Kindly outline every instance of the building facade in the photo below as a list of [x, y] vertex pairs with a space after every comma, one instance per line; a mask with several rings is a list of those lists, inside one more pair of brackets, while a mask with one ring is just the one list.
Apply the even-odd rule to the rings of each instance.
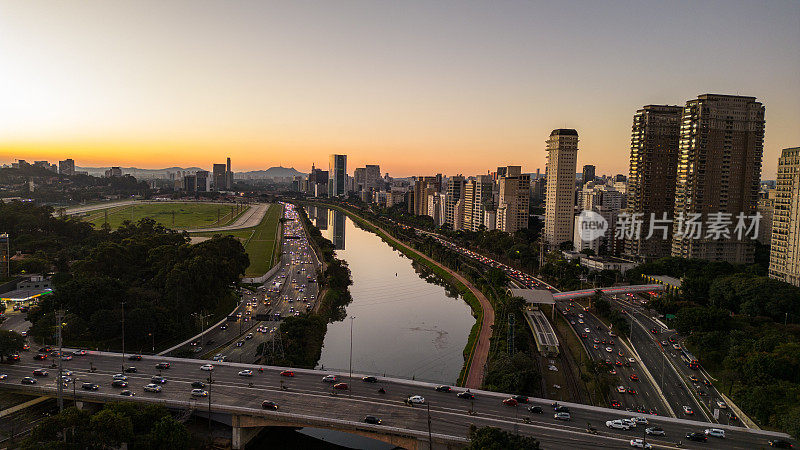
[[[633, 119], [630, 156], [630, 170], [627, 185], [627, 203], [626, 212], [632, 216], [637, 215], [641, 220], [641, 232], [637, 234], [633, 233], [624, 240], [624, 254], [643, 259], [652, 259], [669, 256], [671, 252], [672, 242], [672, 225], [681, 128], [682, 106], [648, 105], [636, 112]], [[655, 235], [647, 239], [651, 224], [667, 227], [667, 235]], [[651, 218], [655, 218], [658, 222], [651, 222]]]
[[[492, 204], [493, 194], [493, 182], [490, 175], [478, 175], [467, 180], [465, 187], [464, 220], [464, 228], [468, 230], [476, 232], [480, 230], [482, 226], [488, 228], [488, 225], [484, 222], [486, 207]], [[494, 224], [492, 224], [492, 229], [494, 228]]]
[[498, 182], [498, 189], [499, 193], [497, 209], [497, 224], [496, 228], [509, 233], [513, 233], [521, 229], [528, 228], [530, 185], [530, 174], [521, 174], [521, 166], [509, 166], [503, 169], [504, 175], [500, 176]]
[[[754, 240], [747, 238], [738, 239], [735, 233], [716, 239], [707, 235], [704, 230], [699, 238], [681, 221], [699, 214], [703, 222], [709, 221], [709, 214], [756, 215], [758, 202], [764, 137], [764, 106], [753, 97], [706, 94], [687, 102], [682, 115], [675, 199], [673, 234], [671, 254], [676, 257], [695, 258], [734, 263], [752, 263], [754, 259]], [[682, 229], [690, 233], [679, 233]]]
[[553, 249], [563, 242], [572, 241], [573, 235], [575, 180], [578, 145], [578, 132], [573, 129], [557, 129], [552, 131], [549, 138], [546, 142], [548, 155], [546, 176], [547, 178], [545, 208], [545, 227], [543, 237], [543, 241]]
[[459, 230], [463, 225], [463, 211], [466, 179], [461, 175], [454, 175], [448, 180], [447, 187], [445, 205], [445, 223], [450, 224], [454, 230]]
[[773, 215], [769, 272], [769, 277], [781, 280], [800, 287], [800, 147], [783, 149], [778, 166]]
[[345, 155], [331, 154], [329, 158], [329, 168], [328, 197], [344, 197], [347, 193], [347, 189], [346, 185], [347, 181], [347, 156]]
[[214, 190], [219, 191], [227, 189], [227, 168], [226, 164], [213, 164], [212, 169], [212, 183], [214, 187]]
[[59, 173], [63, 175], [75, 175], [75, 163], [73, 159], [68, 158], [64, 160], [59, 161], [58, 168]]
[[585, 183], [594, 181], [596, 176], [596, 167], [593, 165], [584, 165], [582, 172], [582, 181], [585, 185]]

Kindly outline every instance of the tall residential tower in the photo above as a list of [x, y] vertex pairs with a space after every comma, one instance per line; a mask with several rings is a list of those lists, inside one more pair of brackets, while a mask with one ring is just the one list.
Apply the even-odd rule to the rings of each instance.
[[[682, 106], [648, 105], [637, 111], [633, 118], [630, 158], [630, 171], [627, 186], [627, 213], [642, 218], [641, 232], [627, 237], [624, 244], [624, 254], [647, 259], [669, 256], [671, 252], [672, 224], [681, 124]], [[663, 233], [654, 235], [647, 239], [651, 224], [651, 216], [656, 219], [655, 225], [661, 225], [667, 229], [666, 239]]]
[[686, 219], [699, 213], [704, 223], [709, 221], [711, 213], [732, 214], [734, 223], [730, 231], [736, 224], [736, 216], [740, 214], [751, 216], [757, 211], [764, 139], [764, 106], [753, 97], [706, 94], [687, 102], [682, 114], [673, 227], [672, 256], [738, 263], [752, 263], [754, 258], [754, 241], [749, 238], [738, 239], [735, 234], [717, 239], [707, 236], [705, 228], [699, 238], [689, 233], [678, 234], [681, 217]]
[[783, 149], [778, 165], [773, 213], [769, 273], [769, 277], [781, 280], [800, 287], [800, 147]]
[[578, 132], [573, 129], [557, 129], [552, 131], [548, 140], [546, 140], [548, 156], [546, 177], [547, 177], [546, 193], [544, 242], [553, 248], [564, 242], [573, 240], [573, 232], [575, 184], [578, 144]]

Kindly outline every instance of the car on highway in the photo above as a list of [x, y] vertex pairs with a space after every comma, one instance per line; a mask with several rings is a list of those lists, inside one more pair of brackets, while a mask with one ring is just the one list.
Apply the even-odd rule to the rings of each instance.
[[141, 361], [143, 356], [135, 354], [129, 356], [128, 359], [132, 361]]
[[31, 377], [23, 377], [21, 380], [21, 384], [27, 384], [32, 385], [37, 383], [37, 381], [35, 378]]
[[151, 392], [160, 393], [162, 389], [160, 385], [151, 383], [144, 386], [144, 390], [147, 392]]
[[704, 430], [704, 435], [719, 438], [725, 438], [725, 430], [716, 428], [709, 428]]
[[35, 360], [44, 360], [48, 357], [46, 356], [48, 355], [44, 354], [41, 353], [36, 355], [32, 358]]
[[617, 388], [618, 393], [626, 393], [626, 391], [627, 391], [625, 387], [620, 385]]
[[647, 435], [660, 436], [665, 436], [665, 431], [661, 428], [657, 426], [652, 426], [654, 427], [649, 427], [645, 429], [645, 431]]
[[613, 349], [611, 347], [607, 347], [605, 348], [606, 352], [611, 353], [613, 352]]
[[628, 389], [627, 387], [627, 393], [633, 395], [637, 394], [637, 391], [634, 389], [629, 387]]
[[381, 424], [382, 421], [378, 417], [369, 415], [371, 416], [366, 416], [363, 420], [364, 423], [370, 424], [374, 424], [376, 425]]
[[556, 404], [554, 407], [554, 412], [565, 412], [569, 413], [570, 411], [570, 409], [566, 406]]
[[224, 357], [225, 358], [222, 354], [217, 354], [212, 357], [212, 361], [219, 362], [224, 361]]
[[86, 382], [81, 384], [82, 389], [87, 390], [95, 391], [99, 389], [100, 385], [88, 382]]
[[718, 407], [718, 408], [723, 409], [727, 409], [727, 404], [725, 402], [721, 401], [717, 401], [716, 403]]
[[43, 368], [41, 368], [33, 370], [33, 375], [39, 377], [39, 376], [44, 377], [48, 376], [48, 374], [49, 374], [47, 370]]
[[223, 324], [219, 326], [219, 329], [221, 330], [225, 330], [229, 327], [225, 324]]
[[252, 339], [254, 335], [253, 334], [251, 331], [250, 333], [248, 333], [245, 337], [246, 340], [248, 340]]
[[159, 376], [152, 376], [151, 379], [151, 383], [160, 384], [165, 384], [167, 381], [167, 379], [163, 377]]
[[436, 391], [440, 392], [444, 392], [448, 393], [452, 391], [452, 388], [449, 386], [444, 385], [440, 385], [435, 388]]
[[425, 398], [419, 395], [412, 395], [407, 398], [407, 401], [411, 403], [420, 404], [424, 404], [425, 402]]
[[19, 361], [20, 359], [20, 355], [15, 353], [10, 355], [7, 358], [8, 361], [11, 362]]
[[639, 381], [639, 379], [638, 375], [634, 373], [635, 374], [631, 374], [629, 378], [633, 381]]
[[694, 413], [691, 407], [687, 406], [684, 405], [682, 408], [685, 414], [688, 415], [693, 415]]
[[238, 372], [239, 377], [240, 376], [247, 377], [252, 377], [253, 375], [253, 371], [249, 369], [245, 369]]
[[116, 379], [111, 382], [112, 387], [124, 388], [128, 386], [128, 385], [127, 381], [118, 379]]
[[128, 377], [125, 375], [121, 373], [117, 373], [112, 376], [112, 379], [115, 380], [127, 381]]
[[60, 358], [64, 361], [69, 361], [73, 359], [72, 355], [65, 354]]
[[558, 412], [554, 414], [554, 419], [558, 420], [569, 421], [571, 420], [571, 416], [570, 413], [566, 412]]
[[118, 394], [125, 396], [135, 396], [135, 394], [133, 391], [129, 390], [125, 389], [127, 390], [123, 390]]
[[261, 405], [262, 409], [274, 410], [278, 410], [278, 406], [277, 403], [273, 402], [272, 401], [264, 400]]
[[214, 366], [211, 364], [205, 364], [200, 367], [200, 370], [207, 371], [212, 371], [214, 370]]
[[201, 388], [205, 388], [206, 386], [207, 385], [203, 382], [199, 381], [195, 381], [191, 383], [191, 387], [200, 389]]
[[87, 351], [83, 349], [82, 349], [75, 352], [75, 356], [83, 356], [87, 355]]
[[163, 370], [171, 368], [170, 367], [170, 363], [166, 362], [161, 362], [157, 364], [156, 364], [155, 368], [159, 370]]
[[774, 440], [769, 440], [768, 443], [771, 447], [778, 448], [793, 448], [793, 444], [790, 442], [786, 440], [782, 439], [772, 439]]
[[698, 432], [690, 432], [685, 435], [685, 438], [692, 441], [703, 442], [707, 441], [707, 437], [702, 433]]
[[527, 396], [519, 395], [515, 395], [511, 397], [519, 403], [526, 404], [529, 402], [529, 398]]
[[345, 390], [349, 389], [349, 387], [347, 383], [343, 382], [340, 382], [333, 385], [333, 389], [340, 390]]
[[378, 381], [376, 377], [372, 376], [364, 376], [366, 377], [362, 377], [362, 381], [365, 382], [371, 383], [375, 383]]
[[616, 400], [612, 400], [609, 407], [617, 409], [621, 408], [621, 406], [620, 402]]
[[630, 441], [630, 445], [631, 447], [647, 449], [651, 449], [652, 445], [651, 444], [644, 441], [643, 439], [639, 438], [635, 438]]
[[475, 399], [475, 395], [467, 390], [468, 391], [464, 391], [457, 394], [457, 397], [463, 399], [467, 399], [471, 400]]
[[636, 362], [635, 358], [631, 357], [630, 356], [627, 360], [627, 362], [631, 363], [635, 363]]
[[617, 419], [616, 420], [612, 420], [608, 421], [605, 423], [608, 428], [625, 430], [629, 430], [630, 426], [626, 423], [621, 420]]
[[244, 342], [244, 340], [239, 340], [238, 342], [237, 340], [236, 346], [239, 347], [243, 346]]
[[676, 343], [672, 345], [673, 349], [677, 350], [681, 350], [681, 346], [678, 344]]
[[127, 373], [136, 373], [137, 371], [136, 367], [130, 366], [132, 367], [129, 367], [125, 368], [124, 372]]
[[584, 328], [583, 332], [584, 331], [585, 333], [589, 333], [592, 331], [588, 328]]
[[331, 374], [324, 376], [322, 379], [323, 382], [332, 383], [334, 383], [338, 381], [339, 379], [336, 375]]
[[631, 420], [638, 425], [646, 425], [649, 423], [648, 422], [647, 418], [640, 416], [635, 416], [630, 418], [630, 420]]
[[503, 400], [502, 399], [502, 403], [508, 406], [510, 406], [514, 407], [518, 406], [519, 402], [513, 398], [508, 398]]
[[208, 392], [206, 390], [198, 388], [194, 388], [196, 389], [192, 389], [190, 395], [193, 397], [206, 397], [208, 396]]
[[295, 376], [295, 372], [290, 370], [285, 370], [280, 372], [280, 375], [286, 377], [293, 377]]

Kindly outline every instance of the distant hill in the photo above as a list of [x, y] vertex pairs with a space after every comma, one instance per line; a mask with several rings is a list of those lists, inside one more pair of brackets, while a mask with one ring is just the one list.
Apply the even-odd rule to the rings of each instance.
[[[172, 167], [160, 169], [142, 169], [134, 167], [121, 167], [123, 175], [131, 175], [137, 178], [168, 178], [168, 173], [173, 173], [179, 171], [195, 172], [201, 170], [208, 170], [196, 167], [185, 168], [177, 167]], [[104, 176], [106, 170], [110, 169], [110, 167], [76, 167], [75, 171], [86, 171], [89, 175], [100, 176]]]
[[[206, 169], [195, 167], [184, 168], [180, 167], [172, 167], [157, 169], [144, 169], [133, 167], [122, 167], [122, 172], [125, 176], [129, 174], [137, 178], [168, 178], [168, 174], [180, 171], [189, 172], [195, 172], [201, 170], [211, 170], [210, 168]], [[279, 167], [271, 167], [265, 170], [250, 171], [244, 172], [235, 172], [235, 178], [242, 179], [283, 178], [292, 177], [305, 174], [293, 168]], [[89, 175], [100, 176], [104, 176], [105, 171], [111, 167], [76, 167], [76, 171], [86, 171]]]
[[300, 172], [293, 168], [287, 168], [280, 166], [277, 167], [271, 167], [266, 170], [251, 171], [245, 172], [239, 172], [235, 173], [235, 178], [247, 179], [246, 178], [252, 179], [269, 178], [288, 178], [296, 176], [303, 176], [307, 174]]

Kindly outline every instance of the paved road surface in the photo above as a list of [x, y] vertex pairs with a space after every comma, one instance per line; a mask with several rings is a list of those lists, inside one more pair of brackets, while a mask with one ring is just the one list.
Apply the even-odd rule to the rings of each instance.
[[[475, 390], [476, 399], [472, 401], [457, 398], [454, 393], [435, 392], [432, 384], [404, 380], [382, 379], [376, 384], [362, 382], [357, 375], [351, 381], [346, 374], [337, 373], [341, 380], [349, 383], [351, 390], [333, 395], [330, 383], [323, 383], [322, 376], [330, 372], [295, 369], [295, 377], [283, 377], [278, 374], [284, 368], [257, 366], [224, 362], [215, 364], [212, 375], [211, 400], [213, 404], [253, 408], [253, 414], [263, 415], [276, 414], [259, 410], [261, 401], [270, 400], [280, 404], [279, 413], [294, 413], [359, 422], [366, 415], [375, 415], [383, 419], [383, 425], [428, 432], [426, 408], [405, 406], [402, 401], [409, 395], [423, 395], [431, 405], [432, 433], [465, 437], [469, 424], [496, 426], [540, 438], [545, 448], [625, 448], [629, 439], [643, 435], [642, 425], [630, 431], [610, 430], [604, 426], [604, 421], [632, 415], [615, 410], [570, 404], [572, 419], [567, 422], [555, 420], [547, 399], [532, 399], [532, 403], [545, 409], [543, 414], [531, 414], [523, 407], [509, 407], [500, 402], [508, 395]], [[210, 373], [199, 369], [205, 361], [147, 356], [140, 361], [123, 360], [119, 354], [90, 352], [85, 356], [77, 356], [63, 364], [77, 377], [74, 393], [82, 395], [80, 383], [89, 382], [100, 384], [99, 394], [111, 395], [110, 399], [118, 399], [120, 389], [111, 386], [111, 375], [119, 372], [121, 365], [137, 367], [137, 373], [129, 375], [129, 388], [135, 392], [137, 398], [168, 399], [193, 402], [198, 410], [206, 408], [208, 398], [192, 399], [190, 382], [207, 380]], [[749, 449], [765, 447], [768, 439], [776, 434], [725, 426], [727, 438], [723, 440], [711, 438], [707, 444], [688, 443], [683, 436], [688, 431], [701, 431], [709, 425], [702, 423], [647, 415], [650, 425], [660, 425], [666, 432], [666, 436], [651, 441], [659, 448], [669, 448], [678, 440], [684, 441], [684, 448], [726, 448]], [[0, 388], [24, 389], [19, 380], [43, 365], [26, 353], [20, 362], [1, 367], [8, 377], [0, 382]], [[143, 392], [143, 387], [153, 375], [162, 375], [168, 380], [160, 393]], [[56, 371], [51, 371], [49, 376], [40, 378], [37, 385], [55, 389]], [[592, 436], [585, 432], [587, 422], [598, 428], [600, 435]], [[154, 365], [161, 361], [170, 362], [171, 368], [159, 371]], [[238, 372], [246, 367], [254, 371], [253, 377], [238, 376]], [[384, 387], [386, 394], [377, 393], [377, 387]], [[64, 395], [71, 396], [73, 383]], [[530, 419], [530, 424], [521, 422], [523, 417]], [[475, 415], [467, 413], [471, 408]]]
[[267, 211], [270, 205], [268, 204], [256, 204], [250, 205], [249, 209], [243, 213], [237, 219], [234, 223], [226, 226], [207, 228], [187, 229], [186, 232], [208, 232], [229, 231], [239, 229], [255, 227], [260, 223]]

